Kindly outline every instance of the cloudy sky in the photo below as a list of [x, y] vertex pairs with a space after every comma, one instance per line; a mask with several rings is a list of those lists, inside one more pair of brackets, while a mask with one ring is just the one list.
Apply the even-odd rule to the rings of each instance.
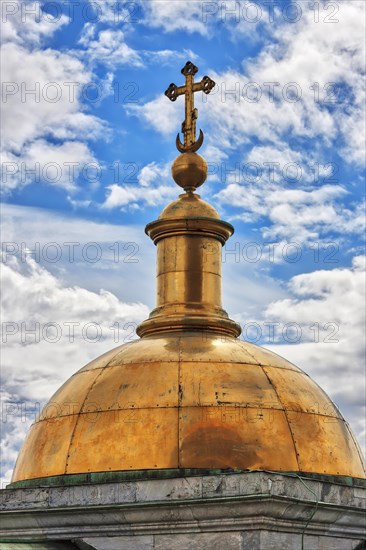
[[2, 14], [2, 256], [3, 300], [2, 308], [3, 456], [2, 484], [9, 481], [19, 447], [37, 410], [72, 373], [106, 350], [135, 338], [134, 328], [154, 306], [155, 249], [143, 230], [179, 192], [170, 176], [170, 166], [176, 155], [175, 136], [183, 119], [183, 99], [172, 103], [162, 94], [171, 82], [184, 83], [180, 70], [188, 59], [199, 65], [198, 79], [207, 74], [217, 82], [210, 96], [196, 95], [200, 124], [206, 136], [202, 152], [209, 163], [210, 176], [201, 193], [236, 230], [223, 252], [225, 309], [242, 325], [244, 338], [274, 350], [303, 368], [327, 391], [349, 421], [362, 446], [365, 440], [364, 310], [362, 297], [365, 281], [364, 230], [364, 73], [365, 5], [363, 0], [320, 2], [282, 0], [263, 2], [149, 0], [129, 2], [66, 1], [40, 2], [2, 0]]

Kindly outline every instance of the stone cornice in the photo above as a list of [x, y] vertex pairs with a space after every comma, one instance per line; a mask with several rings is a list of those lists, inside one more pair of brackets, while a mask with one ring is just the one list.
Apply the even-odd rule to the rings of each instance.
[[365, 488], [314, 480], [299, 476], [265, 472], [248, 472], [237, 474], [205, 475], [157, 480], [146, 480], [59, 487], [43, 487], [28, 489], [6, 489], [2, 491], [2, 515], [0, 537], [7, 540], [25, 538], [59, 540], [73, 539], [77, 536], [128, 535], [141, 535], [229, 531], [265, 529], [271, 531], [301, 533], [306, 529], [306, 534], [334, 536], [357, 540], [366, 536], [364, 521], [364, 508], [366, 493]]

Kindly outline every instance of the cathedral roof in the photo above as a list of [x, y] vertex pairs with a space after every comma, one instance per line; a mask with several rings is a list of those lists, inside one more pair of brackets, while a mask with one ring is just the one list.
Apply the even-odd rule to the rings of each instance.
[[[186, 119], [183, 126], [184, 144], [177, 137], [177, 145], [181, 153], [172, 166], [174, 181], [186, 191], [165, 208], [157, 220], [148, 224], [145, 230], [157, 247], [157, 305], [150, 315], [137, 329], [140, 339], [111, 350], [76, 372], [54, 395], [30, 430], [17, 462], [12, 482], [72, 474], [180, 468], [266, 470], [363, 477], [365, 472], [360, 451], [349, 426], [329, 397], [308, 375], [286, 360], [265, 349], [241, 340], [239, 324], [229, 318], [221, 303], [221, 247], [235, 231], [230, 224], [220, 219], [218, 213], [195, 192], [207, 177], [207, 164], [196, 151], [204, 134], [195, 142], [195, 122], [197, 114], [190, 96], [186, 102]], [[167, 96], [174, 101], [180, 93], [193, 96], [196, 87], [208, 94], [207, 76], [197, 85], [193, 83], [195, 68], [185, 66], [186, 86], [168, 88]]]

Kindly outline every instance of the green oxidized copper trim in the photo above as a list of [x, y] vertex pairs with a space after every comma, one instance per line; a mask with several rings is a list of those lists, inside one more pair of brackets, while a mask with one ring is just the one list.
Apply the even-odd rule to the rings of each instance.
[[[111, 471], [80, 474], [70, 474], [19, 481], [7, 485], [6, 489], [45, 487], [78, 485], [83, 484], [108, 483], [127, 481], [139, 481], [157, 479], [157, 480], [195, 476], [218, 475], [224, 474], [229, 475], [243, 473], [258, 472], [269, 473], [265, 470], [210, 469], [154, 469], [152, 470], [116, 471]], [[348, 486], [356, 486], [366, 488], [366, 479], [344, 476], [321, 474], [302, 472], [289, 472], [277, 471], [279, 472], [269, 472], [292, 477], [302, 477], [330, 483], [335, 483]]]

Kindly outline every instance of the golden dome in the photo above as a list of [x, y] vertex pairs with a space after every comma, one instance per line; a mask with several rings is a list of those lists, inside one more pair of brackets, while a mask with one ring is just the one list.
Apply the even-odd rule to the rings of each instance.
[[203, 217], [216, 219], [220, 219], [219, 215], [214, 208], [208, 203], [202, 200], [198, 194], [192, 193], [186, 193], [181, 195], [180, 195], [178, 199], [172, 202], [166, 207], [164, 208], [159, 217], [159, 219], [171, 219], [193, 217]]
[[[239, 339], [240, 329], [221, 307], [221, 245], [232, 232], [231, 226], [215, 217], [203, 217], [203, 212], [216, 212], [197, 196], [182, 196], [166, 208], [159, 220], [148, 225], [147, 231], [158, 247], [157, 307], [138, 328], [141, 339], [118, 347], [88, 364], [69, 379], [54, 395], [32, 427], [18, 458], [12, 481], [103, 471], [187, 468], [224, 469], [229, 468], [303, 472], [364, 477], [361, 454], [350, 428], [330, 399], [312, 379], [298, 368], [274, 353]], [[185, 212], [185, 217], [169, 217], [176, 211]]]
[[321, 473], [362, 477], [364, 472], [356, 443], [347, 424], [331, 401], [315, 382], [294, 365], [273, 353], [238, 339], [193, 332], [149, 337], [118, 347], [88, 364], [68, 380], [51, 399], [38, 421], [32, 427], [18, 460], [13, 481], [57, 475], [124, 470], [186, 468], [230, 468]]
[[[291, 363], [267, 350], [240, 340], [240, 326], [229, 318], [221, 303], [221, 248], [235, 230], [230, 224], [220, 219], [215, 209], [192, 192], [203, 178], [201, 157], [189, 151], [179, 157], [172, 172], [187, 191], [163, 210], [159, 219], [147, 225], [146, 231], [157, 247], [157, 305], [146, 320], [137, 327], [138, 340], [121, 346], [96, 359], [74, 374], [53, 396], [31, 428], [17, 461], [12, 481], [97, 472], [164, 469], [254, 469], [363, 477], [365, 473], [360, 450], [347, 423], [331, 400], [311, 378]], [[185, 118], [185, 146], [197, 148], [192, 128]], [[187, 63], [187, 82], [193, 87], [192, 66]], [[172, 84], [168, 90], [173, 101], [180, 89]]]

